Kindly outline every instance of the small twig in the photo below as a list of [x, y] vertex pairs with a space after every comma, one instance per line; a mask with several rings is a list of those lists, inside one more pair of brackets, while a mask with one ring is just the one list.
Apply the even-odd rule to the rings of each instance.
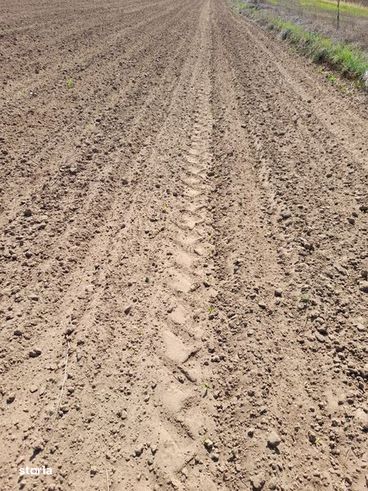
[[110, 490], [109, 483], [109, 478], [108, 471], [109, 470], [105, 469], [106, 474], [106, 478], [107, 490], [108, 491]]
[[59, 410], [63, 394], [65, 385], [67, 378], [67, 371], [69, 352], [69, 342], [67, 342], [67, 347], [65, 363], [64, 370], [64, 375], [61, 389], [58, 400], [55, 415], [55, 419], [57, 419], [57, 417]]
[[49, 438], [47, 442], [46, 441], [45, 449], [51, 442], [53, 438], [55, 430], [55, 425], [58, 415], [59, 409], [60, 407], [63, 394], [65, 385], [67, 378], [67, 372], [69, 353], [69, 342], [67, 342], [66, 356], [65, 359], [64, 374], [62, 384], [57, 403], [55, 414], [53, 420], [54, 424], [51, 430], [51, 433]]

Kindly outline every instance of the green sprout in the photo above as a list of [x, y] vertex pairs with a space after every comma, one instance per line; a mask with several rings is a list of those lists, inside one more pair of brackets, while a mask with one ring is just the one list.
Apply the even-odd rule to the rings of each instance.
[[310, 298], [308, 294], [306, 293], [304, 294], [302, 294], [301, 298], [301, 302], [305, 303], [306, 304], [310, 302]]
[[333, 74], [328, 74], [327, 77], [328, 81], [333, 85], [335, 85], [337, 81], [336, 75], [335, 77]]
[[72, 89], [74, 86], [74, 82], [72, 78], [68, 78], [66, 82], [66, 85], [68, 89]]
[[211, 388], [209, 384], [206, 382], [204, 382], [203, 385], [204, 392], [202, 397], [206, 397], [208, 393]]

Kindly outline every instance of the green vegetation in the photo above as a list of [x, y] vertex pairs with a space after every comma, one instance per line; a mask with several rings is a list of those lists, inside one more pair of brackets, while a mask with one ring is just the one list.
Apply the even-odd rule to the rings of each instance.
[[[305, 8], [305, 9], [318, 11], [318, 10], [331, 12], [335, 13], [337, 10], [337, 0], [297, 0], [292, 4], [296, 10], [299, 7]], [[341, 1], [340, 6], [340, 13], [343, 15], [364, 17], [368, 17], [368, 7], [364, 5]], [[288, 5], [289, 0], [265, 0], [267, 4], [276, 5]]]
[[305, 304], [308, 304], [310, 300], [310, 298], [308, 294], [306, 293], [305, 293], [301, 295], [301, 302]]
[[74, 82], [72, 78], [69, 78], [68, 80], [67, 78], [66, 85], [68, 89], [72, 89], [74, 86]]
[[329, 82], [333, 85], [335, 85], [337, 81], [336, 75], [335, 77], [333, 74], [327, 74], [326, 77]]
[[340, 42], [336, 42], [331, 39], [312, 32], [308, 32], [301, 27], [289, 21], [285, 21], [279, 18], [270, 18], [271, 26], [281, 32], [281, 37], [296, 45], [299, 50], [309, 56], [316, 62], [321, 63], [325, 63], [338, 70], [344, 75], [350, 78], [362, 79], [368, 68], [368, 56], [360, 50], [351, 45]]
[[363, 83], [364, 76], [368, 71], [368, 57], [366, 53], [352, 45], [341, 42], [337, 42], [329, 38], [316, 33], [307, 31], [301, 26], [281, 18], [272, 16], [269, 12], [260, 9], [247, 3], [238, 1], [237, 5], [240, 11], [246, 11], [255, 20], [266, 25], [269, 29], [279, 32], [282, 39], [287, 41], [296, 47], [298, 51], [306, 55], [316, 62], [325, 64], [332, 68], [337, 70], [346, 77], [352, 79], [357, 79]]
[[[303, 7], [312, 9], [329, 11], [336, 12], [337, 8], [337, 2], [333, 0], [299, 0], [298, 4]], [[357, 16], [363, 16], [368, 17], [368, 7], [362, 5], [345, 2], [340, 2], [340, 13], [343, 14]], [[276, 0], [272, 0], [271, 3]]]

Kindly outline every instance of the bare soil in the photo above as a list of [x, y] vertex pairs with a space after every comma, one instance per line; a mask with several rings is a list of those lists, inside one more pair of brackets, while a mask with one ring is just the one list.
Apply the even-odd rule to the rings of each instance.
[[[3, 1], [0, 29], [1, 76], [0, 119], [1, 256], [0, 341], [1, 398], [0, 415], [0, 490], [217, 490], [358, 491], [366, 489], [368, 476], [367, 422], [368, 202], [368, 146], [367, 95], [343, 94], [326, 82], [313, 66], [289, 53], [282, 44], [242, 17], [237, 17], [223, 0], [93, 1]], [[20, 467], [52, 467], [52, 476], [19, 476]]]

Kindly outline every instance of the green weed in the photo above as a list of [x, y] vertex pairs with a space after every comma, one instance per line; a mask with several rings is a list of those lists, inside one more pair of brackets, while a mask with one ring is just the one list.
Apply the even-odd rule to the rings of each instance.
[[333, 74], [327, 74], [326, 77], [329, 82], [333, 85], [335, 85], [337, 81], [336, 75], [335, 77]]
[[307, 304], [310, 302], [310, 298], [308, 294], [304, 293], [306, 294], [302, 294], [301, 297], [301, 299], [300, 299], [302, 303]]
[[[328, 0], [299, 0], [299, 5], [306, 8], [316, 10], [321, 10], [333, 12], [336, 12], [337, 8], [337, 4], [336, 1]], [[340, 2], [340, 13], [342, 14], [362, 17], [368, 17], [368, 7], [363, 5], [355, 4], [347, 2]]]
[[201, 396], [205, 397], [209, 394], [208, 393], [211, 389], [210, 385], [206, 382], [204, 382], [203, 385], [203, 395]]
[[74, 88], [74, 82], [72, 78], [68, 78], [66, 82], [66, 85], [68, 89], [70, 89]]

